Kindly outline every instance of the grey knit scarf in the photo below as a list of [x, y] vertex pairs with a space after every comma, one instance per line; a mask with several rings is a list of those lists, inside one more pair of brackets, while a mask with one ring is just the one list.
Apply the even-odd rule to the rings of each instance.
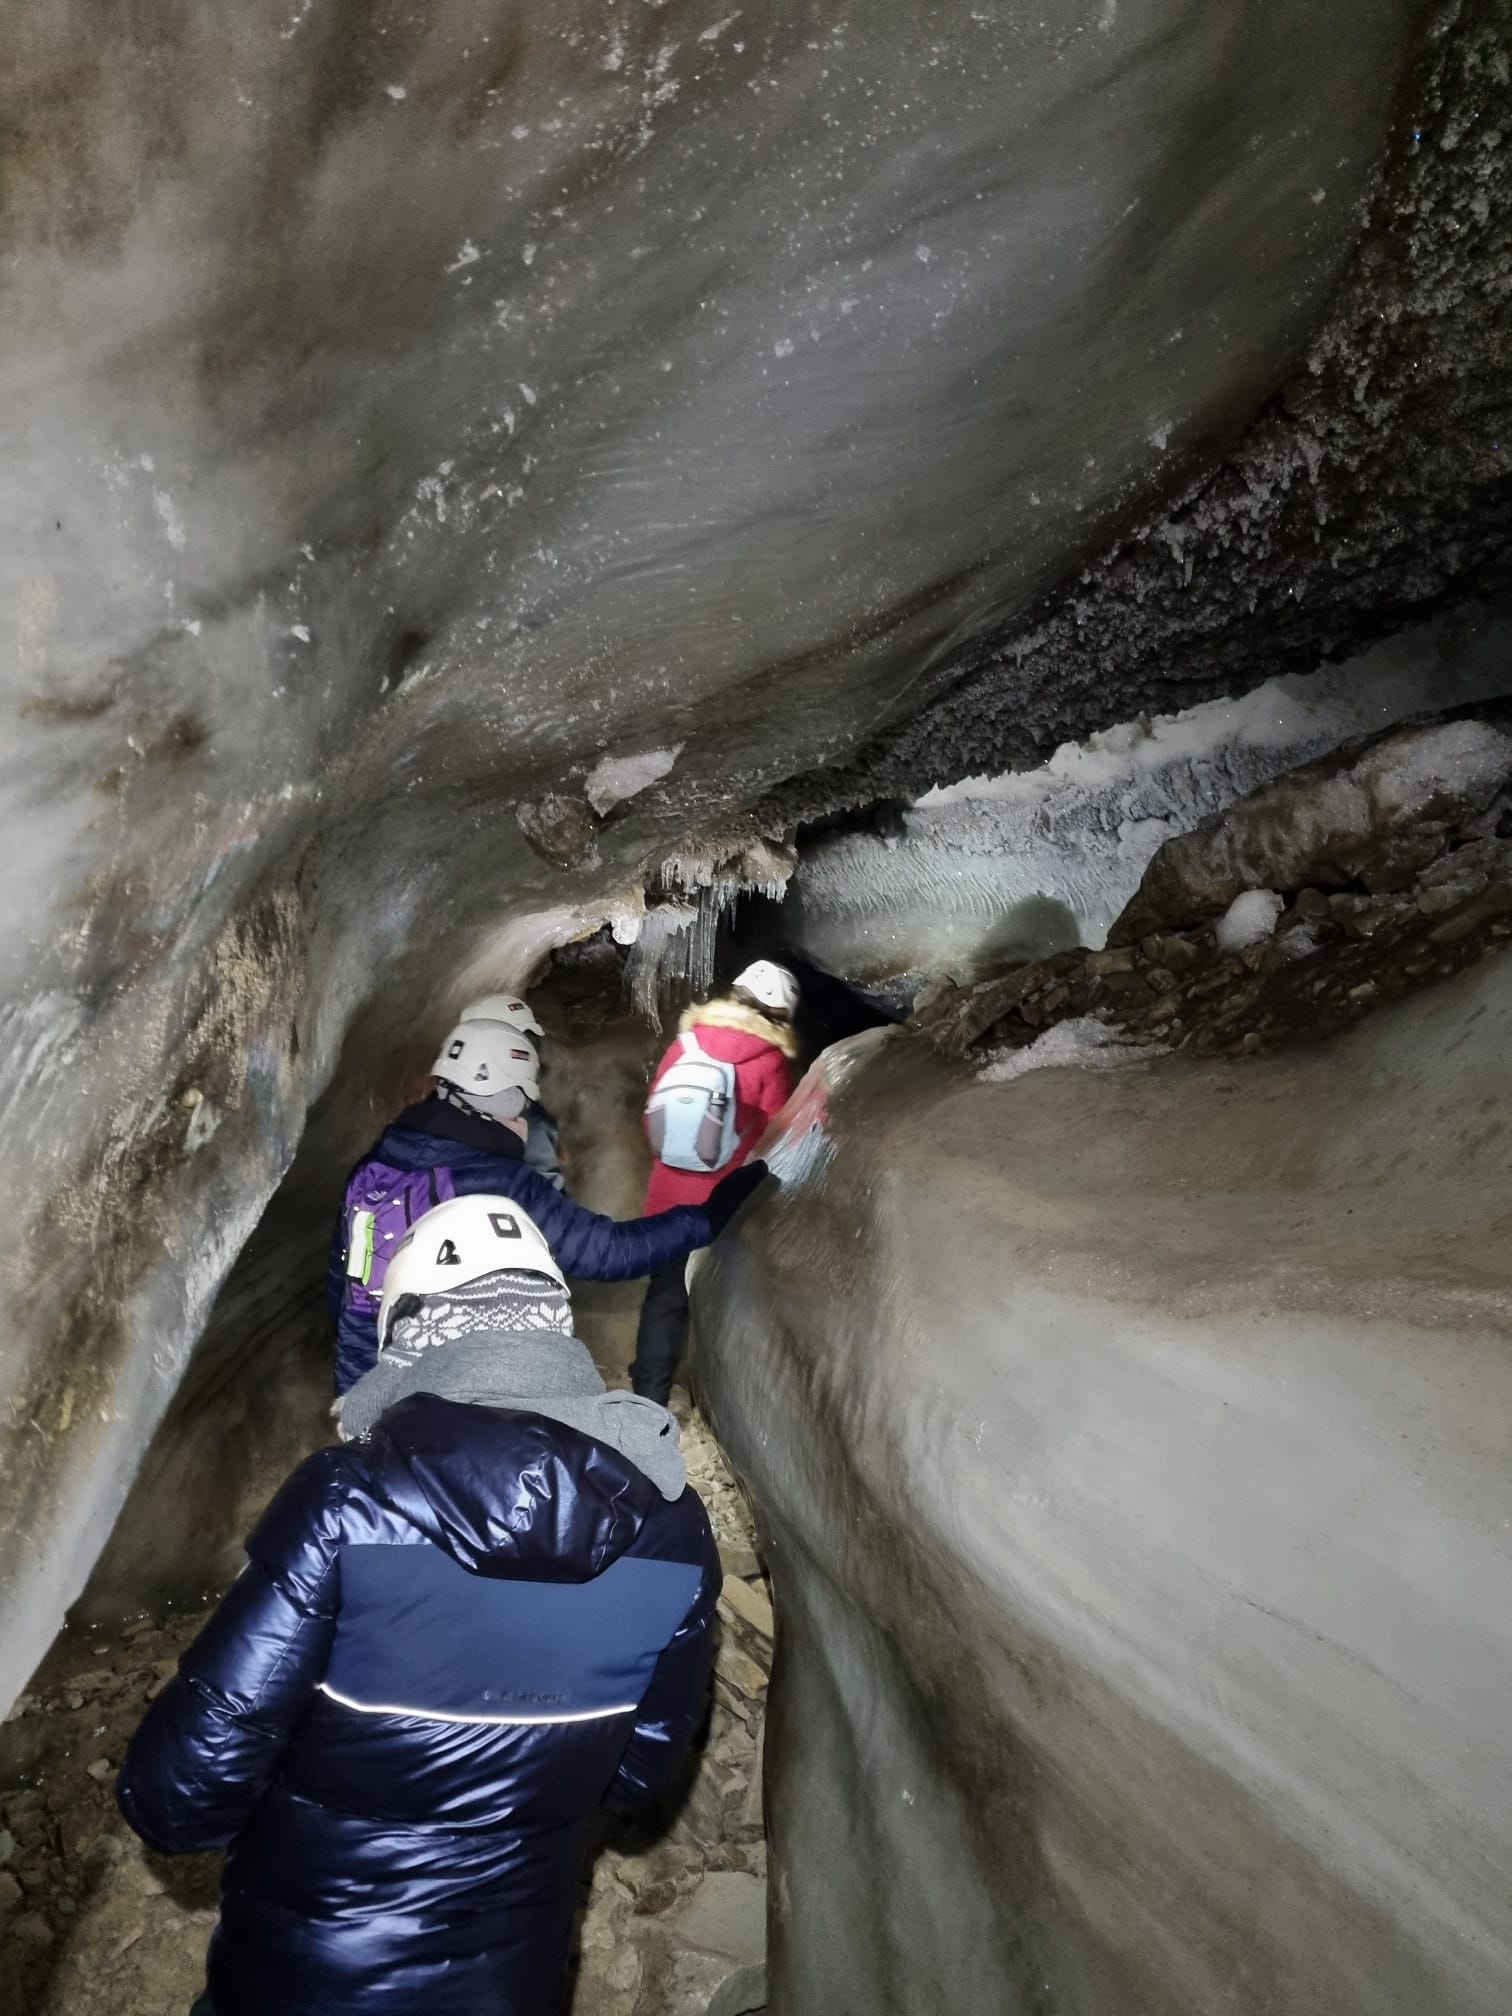
[[[412, 1393], [429, 1393], [448, 1400], [546, 1416], [611, 1446], [644, 1473], [668, 1501], [678, 1499], [687, 1482], [678, 1424], [672, 1415], [656, 1403], [623, 1391], [607, 1391], [585, 1345], [573, 1335], [549, 1332], [480, 1335], [475, 1322], [454, 1338], [438, 1338], [416, 1354], [402, 1357], [391, 1347], [338, 1403], [342, 1439], [359, 1440], [369, 1435], [385, 1410]], [[427, 1297], [427, 1304], [450, 1301], [452, 1297]]]

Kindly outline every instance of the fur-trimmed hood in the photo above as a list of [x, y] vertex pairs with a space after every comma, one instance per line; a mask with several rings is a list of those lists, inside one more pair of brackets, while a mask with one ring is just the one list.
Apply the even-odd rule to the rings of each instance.
[[730, 997], [726, 997], [701, 1004], [695, 1004], [684, 1011], [679, 1021], [679, 1033], [685, 1033], [701, 1025], [734, 1030], [776, 1047], [789, 1060], [796, 1058], [798, 1048], [797, 1038], [792, 1029], [762, 1013], [759, 1009]]

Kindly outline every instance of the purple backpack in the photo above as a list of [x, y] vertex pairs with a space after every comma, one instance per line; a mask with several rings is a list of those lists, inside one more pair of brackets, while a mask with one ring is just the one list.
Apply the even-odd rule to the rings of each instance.
[[444, 1166], [405, 1172], [375, 1159], [361, 1165], [348, 1184], [342, 1211], [346, 1228], [346, 1286], [348, 1307], [377, 1315], [388, 1261], [416, 1219], [432, 1208], [455, 1195], [451, 1171]]

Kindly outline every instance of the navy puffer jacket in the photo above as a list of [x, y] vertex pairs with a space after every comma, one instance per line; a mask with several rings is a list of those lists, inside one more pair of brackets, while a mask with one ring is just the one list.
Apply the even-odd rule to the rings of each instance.
[[704, 1708], [719, 1563], [703, 1506], [690, 1488], [671, 1503], [616, 1450], [538, 1415], [467, 1406], [416, 1393], [387, 1411], [370, 1441], [317, 1452], [281, 1488], [249, 1541], [250, 1562], [147, 1715], [123, 1762], [117, 1790], [124, 1816], [149, 1845], [172, 1854], [229, 1845], [220, 1918], [209, 1952], [209, 1992], [218, 2016], [545, 2016], [559, 2008], [579, 1870], [592, 1817], [603, 1802], [630, 1808], [649, 1803], [675, 1772]]
[[[455, 1194], [505, 1195], [530, 1214], [566, 1274], [581, 1280], [618, 1281], [635, 1279], [681, 1262], [712, 1238], [712, 1224], [702, 1206], [682, 1207], [623, 1222], [590, 1211], [573, 1202], [526, 1162], [524, 1145], [506, 1128], [432, 1096], [402, 1112], [348, 1177], [347, 1191], [370, 1161], [410, 1172], [446, 1168]], [[327, 1306], [337, 1332], [335, 1388], [341, 1395], [377, 1362], [378, 1350], [376, 1315], [353, 1304], [346, 1276], [348, 1228], [345, 1206], [334, 1229], [327, 1272]]]

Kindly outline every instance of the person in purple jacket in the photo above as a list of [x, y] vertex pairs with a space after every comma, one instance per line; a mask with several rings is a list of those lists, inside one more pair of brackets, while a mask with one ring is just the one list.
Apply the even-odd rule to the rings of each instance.
[[341, 1403], [343, 1445], [312, 1454], [280, 1489], [249, 1540], [249, 1562], [140, 1726], [118, 1775], [120, 1809], [148, 1845], [165, 1854], [228, 1849], [199, 2016], [550, 2016], [561, 2007], [579, 1870], [600, 1808], [646, 1811], [670, 1785], [705, 1711], [720, 1564], [703, 1505], [686, 1483], [675, 1420], [654, 1402], [605, 1389], [573, 1327], [562, 1270], [543, 1236], [512, 1196], [470, 1194], [421, 1216], [389, 1264], [380, 1318], [385, 1351]]
[[460, 1023], [445, 1040], [433, 1066], [433, 1094], [402, 1112], [350, 1173], [333, 1235], [327, 1273], [327, 1307], [336, 1330], [335, 1388], [339, 1397], [377, 1361], [377, 1313], [389, 1257], [420, 1214], [451, 1197], [485, 1192], [505, 1195], [518, 1202], [540, 1230], [564, 1272], [575, 1279], [626, 1281], [674, 1268], [713, 1239], [765, 1173], [765, 1164], [748, 1163], [727, 1176], [704, 1202], [622, 1222], [588, 1211], [560, 1192], [526, 1160], [524, 1111], [539, 1089], [535, 1054], [527, 1040], [505, 1025], [477, 1019]]

